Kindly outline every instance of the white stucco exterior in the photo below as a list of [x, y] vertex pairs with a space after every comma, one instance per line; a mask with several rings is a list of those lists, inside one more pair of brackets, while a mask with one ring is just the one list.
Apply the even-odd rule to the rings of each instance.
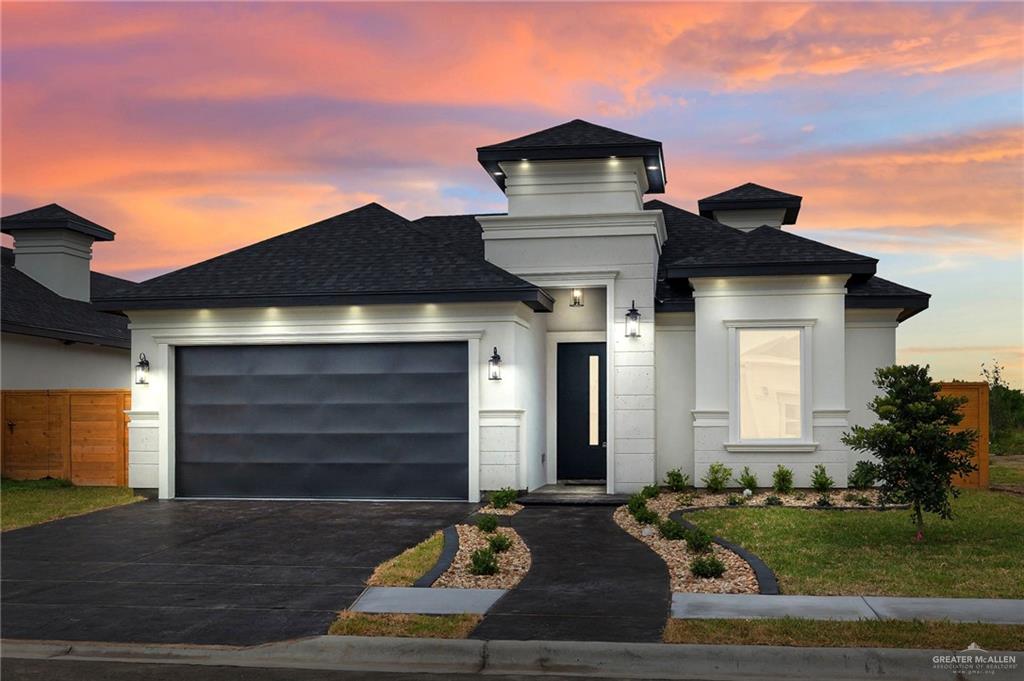
[[81, 343], [67, 343], [54, 339], [3, 332], [0, 344], [0, 386], [4, 390], [52, 390], [72, 388], [126, 388], [131, 381], [132, 364], [129, 350]]

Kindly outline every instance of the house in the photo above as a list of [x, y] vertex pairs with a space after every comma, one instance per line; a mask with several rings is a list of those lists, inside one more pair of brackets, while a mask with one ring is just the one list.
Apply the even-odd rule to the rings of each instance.
[[83, 388], [129, 388], [131, 375], [131, 339], [126, 316], [99, 311], [90, 299], [133, 286], [133, 282], [90, 270], [93, 242], [114, 241], [115, 233], [56, 204], [46, 206], [1, 218], [2, 232], [14, 237], [15, 249], [2, 248], [2, 303], [0, 307], [0, 329], [2, 333], [2, 368], [0, 384], [4, 390], [25, 390]]
[[130, 403], [131, 339], [126, 316], [99, 311], [91, 301], [92, 297], [132, 287], [134, 283], [90, 270], [93, 242], [113, 241], [115, 233], [58, 205], [52, 204], [2, 218], [0, 229], [14, 238], [14, 249], [3, 248], [0, 257], [0, 333], [0, 406], [4, 431], [2, 442], [2, 475], [15, 479], [66, 478], [79, 485], [124, 485], [127, 481], [127, 454], [124, 410]]
[[131, 318], [133, 356], [144, 352], [152, 364], [144, 383], [133, 387], [129, 484], [171, 497], [413, 498], [478, 500], [482, 489], [535, 488], [558, 481], [600, 481], [609, 493], [631, 492], [679, 467], [698, 480], [713, 461], [751, 469], [765, 482], [779, 463], [792, 468], [803, 486], [819, 463], [842, 485], [857, 457], [839, 441], [851, 424], [868, 422], [873, 369], [894, 363], [897, 325], [926, 308], [929, 295], [876, 277], [876, 260], [799, 236], [787, 229], [798, 217], [802, 197], [748, 183], [699, 201], [699, 214], [645, 196], [664, 192], [667, 175], [661, 143], [578, 120], [477, 150], [479, 162], [508, 199], [506, 214], [433, 216], [410, 220], [374, 203], [107, 295], [101, 305]]

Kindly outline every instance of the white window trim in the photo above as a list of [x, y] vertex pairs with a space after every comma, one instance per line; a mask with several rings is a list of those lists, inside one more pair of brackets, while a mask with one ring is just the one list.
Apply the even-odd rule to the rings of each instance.
[[[732, 452], [813, 452], [819, 446], [813, 439], [813, 400], [812, 391], [813, 329], [816, 319], [767, 319], [763, 320], [726, 320], [724, 323], [728, 331], [729, 383], [729, 441], [724, 444], [726, 450]], [[800, 330], [801, 412], [801, 436], [797, 438], [786, 438], [753, 440], [740, 438], [740, 416], [738, 331], [744, 329]]]

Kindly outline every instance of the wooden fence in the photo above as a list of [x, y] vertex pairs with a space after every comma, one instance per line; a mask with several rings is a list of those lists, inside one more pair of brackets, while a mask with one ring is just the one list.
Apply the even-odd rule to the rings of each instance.
[[976, 429], [979, 434], [975, 447], [975, 456], [974, 460], [977, 470], [969, 475], [959, 477], [956, 482], [957, 486], [971, 488], [988, 488], [989, 484], [989, 395], [988, 384], [984, 382], [940, 382], [941, 394], [967, 397], [968, 401], [962, 408], [964, 418], [960, 425], [961, 429]]
[[66, 390], [3, 391], [0, 396], [2, 427], [2, 462], [0, 468], [4, 477], [23, 480], [49, 477], [68, 479], [77, 485], [92, 486], [127, 485], [127, 418], [123, 411], [130, 408], [131, 390], [115, 389], [70, 389]]

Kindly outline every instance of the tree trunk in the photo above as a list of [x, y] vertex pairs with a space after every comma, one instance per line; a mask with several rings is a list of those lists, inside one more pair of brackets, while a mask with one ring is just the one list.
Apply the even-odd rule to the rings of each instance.
[[917, 530], [915, 537], [915, 542], [921, 542], [924, 538], [924, 525], [923, 512], [920, 503], [914, 503], [914, 517]]

